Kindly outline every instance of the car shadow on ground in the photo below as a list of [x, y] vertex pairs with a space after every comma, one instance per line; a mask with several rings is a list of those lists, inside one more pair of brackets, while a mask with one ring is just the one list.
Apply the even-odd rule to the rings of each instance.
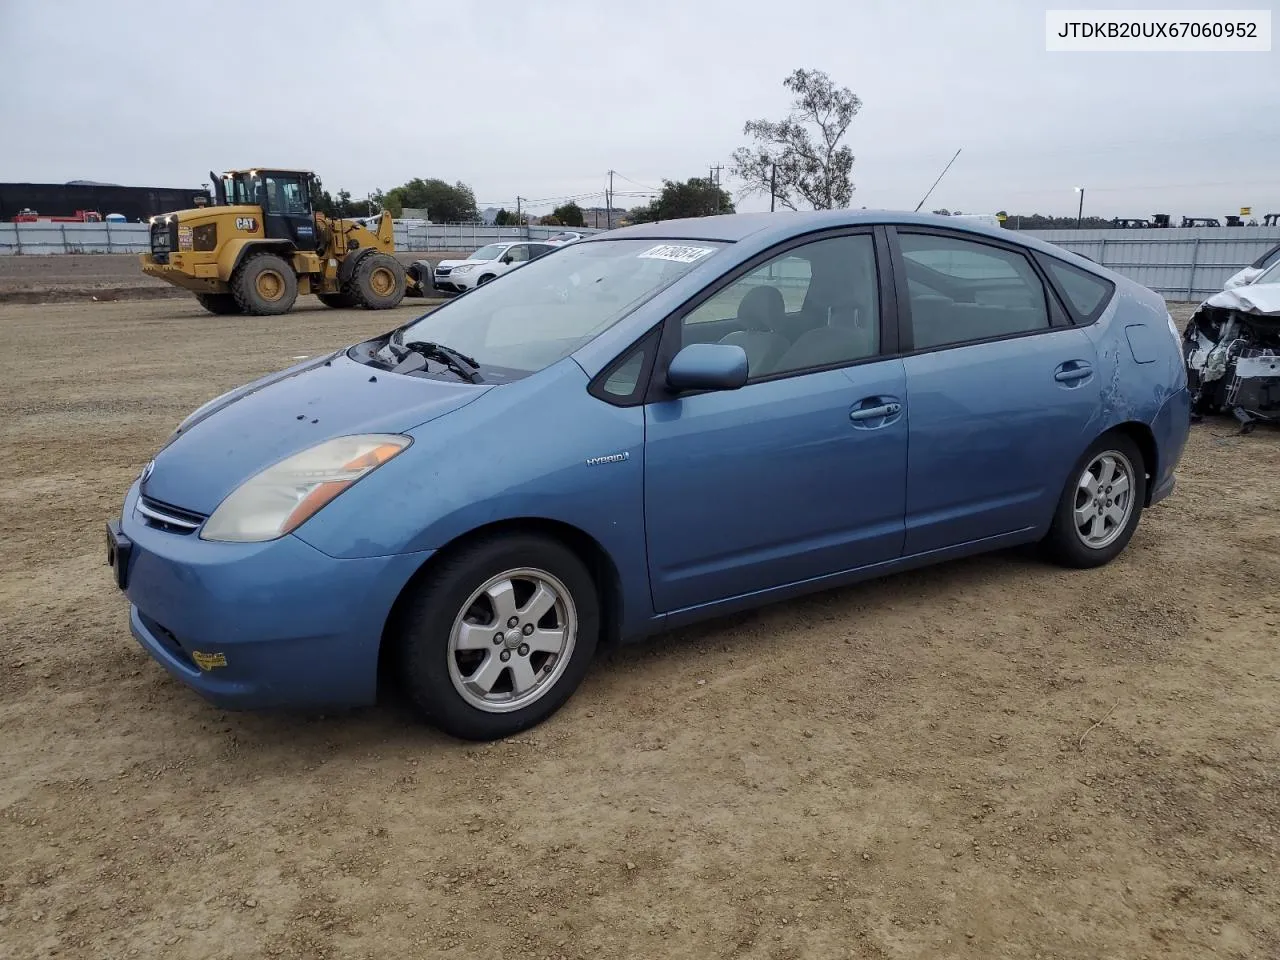
[[[522, 733], [517, 738], [546, 735], [576, 721], [577, 704], [590, 699], [607, 710], [608, 695], [617, 684], [631, 684], [658, 662], [665, 671], [694, 671], [695, 663], [711, 649], [731, 646], [734, 656], [751, 660], [781, 642], [805, 642], [804, 632], [794, 625], [846, 623], [855, 633], [859, 622], [906, 608], [922, 607], [938, 597], [959, 594], [982, 581], [1071, 574], [1040, 559], [1034, 548], [1022, 547], [954, 561], [844, 586], [718, 618], [599, 653], [578, 692], [563, 709], [540, 725]], [[426, 723], [391, 678], [384, 677], [375, 706], [319, 712], [278, 711], [226, 712], [206, 704], [176, 681], [164, 678], [179, 695], [164, 702], [172, 705], [171, 732], [181, 735], [186, 725], [193, 735], [213, 722], [236, 740], [239, 751], [288, 743], [300, 755], [326, 756], [384, 751], [451, 754], [475, 749], [480, 745], [448, 736]], [[784, 635], [794, 629], [795, 638]]]

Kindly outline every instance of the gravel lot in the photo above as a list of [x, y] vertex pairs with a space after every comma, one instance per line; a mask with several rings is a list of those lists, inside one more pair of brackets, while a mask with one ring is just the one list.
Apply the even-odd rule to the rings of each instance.
[[188, 301], [0, 306], [0, 523], [9, 560], [0, 572], [0, 958], [677, 957], [1249, 958], [1280, 955], [1280, 750], [1276, 643], [1280, 618], [1280, 434], [1263, 428], [1243, 438], [1224, 420], [1195, 427], [1175, 495], [1145, 517], [1128, 552], [1108, 569], [1065, 573], [1019, 552], [969, 560], [776, 606], [604, 656], [561, 714], [515, 741], [479, 746], [450, 741], [422, 727], [397, 704], [335, 717], [220, 713], [167, 677], [128, 636], [125, 605], [103, 562], [103, 527], [133, 476], [184, 414], [224, 389], [410, 317], [305, 306], [285, 318], [212, 318]]

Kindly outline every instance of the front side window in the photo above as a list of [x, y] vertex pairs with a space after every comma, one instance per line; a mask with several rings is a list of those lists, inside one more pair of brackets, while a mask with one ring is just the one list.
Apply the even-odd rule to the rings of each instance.
[[442, 344], [478, 361], [486, 381], [502, 381], [535, 372], [571, 354], [720, 250], [724, 244], [705, 241], [616, 240], [575, 244], [559, 250], [555, 256], [540, 257], [503, 277], [502, 283], [485, 284], [415, 321], [402, 330], [403, 341], [420, 340]]
[[288, 215], [308, 215], [310, 211], [309, 198], [306, 187], [301, 178], [295, 175], [269, 174], [263, 177], [267, 195], [267, 207], [270, 212]]
[[519, 244], [511, 246], [504, 257], [512, 264], [516, 264], [526, 262], [529, 258], [529, 246], [524, 244]]
[[898, 232], [898, 241], [906, 270], [913, 348], [927, 349], [1025, 333], [1050, 327], [1045, 289], [1026, 255], [978, 242], [937, 235]]
[[740, 345], [746, 351], [751, 379], [871, 358], [879, 353], [879, 303], [874, 243], [869, 233], [820, 240], [789, 249], [720, 290], [683, 318], [683, 342], [716, 342]]

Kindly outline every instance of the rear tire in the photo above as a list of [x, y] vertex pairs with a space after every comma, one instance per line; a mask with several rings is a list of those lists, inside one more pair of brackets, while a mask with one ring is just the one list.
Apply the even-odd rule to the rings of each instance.
[[198, 293], [195, 297], [198, 303], [211, 314], [218, 315], [240, 315], [241, 310], [233, 295], [229, 293], [202, 294]]
[[387, 254], [376, 253], [367, 255], [360, 260], [344, 292], [352, 295], [360, 305], [368, 309], [387, 309], [397, 306], [404, 297], [406, 289], [406, 277], [403, 265], [395, 258]]
[[319, 294], [318, 299], [326, 306], [337, 309], [348, 309], [357, 307], [360, 305], [353, 296], [345, 292]]
[[596, 586], [581, 558], [559, 542], [535, 535], [519, 534], [484, 538], [465, 545], [433, 567], [399, 604], [387, 638], [396, 645], [403, 685], [420, 712], [447, 733], [463, 739], [486, 741], [513, 735], [546, 719], [568, 700], [585, 675], [598, 642], [601, 621]]
[[1092, 568], [1109, 563], [1124, 550], [1136, 529], [1146, 498], [1146, 467], [1141, 451], [1129, 437], [1120, 432], [1111, 432], [1096, 440], [1076, 463], [1061, 495], [1055, 515], [1043, 545], [1050, 558], [1061, 565], [1074, 568]]
[[243, 313], [251, 315], [277, 315], [285, 313], [293, 307], [298, 294], [297, 278], [291, 265], [282, 257], [274, 253], [264, 252], [249, 256], [235, 272], [230, 284], [233, 297]]

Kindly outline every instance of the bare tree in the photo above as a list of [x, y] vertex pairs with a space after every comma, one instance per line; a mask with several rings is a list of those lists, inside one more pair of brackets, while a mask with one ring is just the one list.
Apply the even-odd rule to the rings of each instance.
[[794, 96], [789, 115], [782, 121], [752, 120], [745, 123], [744, 132], [756, 142], [734, 151], [732, 173], [744, 182], [743, 194], [769, 193], [781, 205], [795, 211], [802, 202], [817, 210], [848, 207], [852, 197], [851, 167], [855, 158], [849, 148], [840, 143], [863, 101], [848, 88], [837, 88], [824, 71], [798, 69], [784, 80], [784, 85]]

